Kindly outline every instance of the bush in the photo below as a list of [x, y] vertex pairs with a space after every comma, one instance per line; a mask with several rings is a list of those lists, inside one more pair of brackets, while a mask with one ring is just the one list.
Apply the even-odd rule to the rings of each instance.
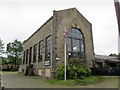
[[12, 68], [11, 72], [12, 71], [18, 71], [18, 68]]
[[64, 77], [64, 65], [62, 64], [60, 65], [56, 68], [56, 77], [59, 79], [63, 79]]
[[[66, 73], [67, 79], [84, 79], [82, 78], [86, 77], [90, 76], [91, 72], [91, 69], [87, 67], [86, 67], [81, 63], [82, 64], [78, 63], [78, 61], [77, 59], [75, 64], [75, 60], [74, 62], [69, 62], [71, 63], [67, 65], [66, 68]], [[59, 65], [56, 69], [56, 78], [59, 79], [64, 79], [64, 67], [65, 69], [64, 64]], [[76, 63], [77, 63], [77, 64], [76, 65]]]
[[69, 74], [68, 78], [71, 79], [82, 79], [82, 78], [90, 76], [91, 72], [91, 70], [87, 67], [79, 65], [74, 66], [68, 67], [71, 69], [68, 69], [68, 74]]

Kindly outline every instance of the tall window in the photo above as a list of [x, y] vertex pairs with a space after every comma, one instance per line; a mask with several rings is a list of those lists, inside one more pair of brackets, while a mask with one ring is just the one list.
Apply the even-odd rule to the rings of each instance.
[[26, 51], [26, 65], [28, 62], [28, 48]]
[[36, 62], [37, 50], [37, 44], [34, 45], [33, 57], [33, 62]]
[[50, 61], [51, 51], [51, 36], [48, 36], [46, 39], [46, 53], [45, 58], [46, 56], [46, 61]]
[[32, 47], [30, 47], [29, 52], [29, 65], [31, 63], [32, 57]]
[[71, 28], [68, 33], [68, 53], [69, 59], [70, 57], [79, 58], [84, 58], [84, 42], [82, 33], [77, 29], [75, 28]]
[[25, 52], [24, 50], [23, 57], [23, 64], [25, 64]]
[[40, 41], [39, 44], [39, 51], [38, 60], [39, 62], [42, 61], [43, 57], [43, 41]]

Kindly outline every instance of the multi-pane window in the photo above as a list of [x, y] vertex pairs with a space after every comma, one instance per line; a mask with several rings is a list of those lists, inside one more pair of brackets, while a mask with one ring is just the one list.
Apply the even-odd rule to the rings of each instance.
[[37, 44], [34, 45], [33, 56], [33, 62], [36, 62], [37, 50]]
[[50, 61], [51, 51], [51, 36], [48, 36], [46, 39], [46, 56], [45, 54], [46, 61]]
[[23, 53], [23, 64], [25, 64], [25, 50]]
[[26, 51], [26, 65], [28, 62], [28, 48]]
[[38, 60], [39, 62], [42, 61], [43, 57], [43, 40], [39, 42], [39, 51]]
[[30, 47], [29, 52], [29, 65], [31, 63], [32, 59], [32, 47]]
[[68, 53], [69, 59], [71, 57], [80, 58], [84, 58], [84, 45], [83, 36], [81, 32], [77, 29], [75, 28], [71, 28], [68, 33]]

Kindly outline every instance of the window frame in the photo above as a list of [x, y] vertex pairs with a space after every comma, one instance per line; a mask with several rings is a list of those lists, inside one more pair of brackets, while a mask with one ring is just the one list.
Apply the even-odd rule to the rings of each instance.
[[24, 50], [23, 53], [23, 64], [27, 63], [25, 61], [26, 58], [25, 55], [26, 54]]
[[34, 63], [38, 60], [36, 59], [37, 53], [37, 44], [38, 43], [34, 44], [33, 51], [33, 63]]
[[[68, 58], [76, 58], [84, 59], [85, 57], [85, 50], [84, 41], [84, 37], [82, 33], [79, 29], [75, 28], [70, 28], [68, 31], [68, 39], [71, 39], [68, 41], [67, 39], [68, 44], [71, 44], [66, 46], [68, 46], [67, 52], [68, 50]], [[74, 47], [73, 40], [75, 40], [77, 42], [78, 39], [79, 41], [79, 45], [78, 44], [79, 51], [79, 52], [76, 51], [75, 53], [73, 50], [73, 45]], [[82, 50], [82, 44], [83, 46], [83, 53]], [[78, 52], [78, 55], [75, 56], [75, 54], [77, 54]], [[76, 43], [76, 47], [77, 45], [78, 43]], [[78, 37], [76, 37], [77, 34]], [[71, 48], [71, 50], [68, 49]], [[70, 41], [70, 42], [69, 43], [69, 41]], [[71, 51], [71, 52], [70, 53], [70, 51]], [[80, 55], [81, 56], [79, 56], [79, 55]], [[78, 57], [77, 57], [77, 56], [78, 56]]]
[[29, 50], [29, 64], [31, 64], [32, 60], [32, 47], [30, 47]]
[[26, 51], [26, 64], [28, 64], [28, 48]]
[[41, 62], [43, 59], [43, 48], [44, 48], [43, 44], [43, 40], [42, 39], [39, 43], [38, 56], [38, 62]]
[[[46, 41], [45, 52], [45, 61], [51, 61], [51, 50], [52, 46], [51, 48], [52, 44], [52, 36], [50, 35], [46, 37]], [[48, 47], [49, 45], [49, 49]], [[49, 38], [50, 38], [50, 39], [49, 40]], [[49, 55], [49, 56], [48, 57], [48, 55]]]

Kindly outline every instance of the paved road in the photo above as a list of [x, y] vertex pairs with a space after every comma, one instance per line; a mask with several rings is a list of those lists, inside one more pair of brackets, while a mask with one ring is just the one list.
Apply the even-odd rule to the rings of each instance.
[[55, 85], [50, 84], [44, 81], [46, 80], [43, 78], [41, 78], [37, 76], [24, 76], [24, 75], [17, 72], [3, 72], [3, 84], [5, 88], [85, 88], [83, 87], [90, 88], [117, 88], [118, 86], [118, 77], [106, 77], [106, 81], [105, 79], [104, 82], [101, 82], [95, 85], [83, 86], [76, 86], [72, 87], [74, 86], [71, 87], [71, 86]]

